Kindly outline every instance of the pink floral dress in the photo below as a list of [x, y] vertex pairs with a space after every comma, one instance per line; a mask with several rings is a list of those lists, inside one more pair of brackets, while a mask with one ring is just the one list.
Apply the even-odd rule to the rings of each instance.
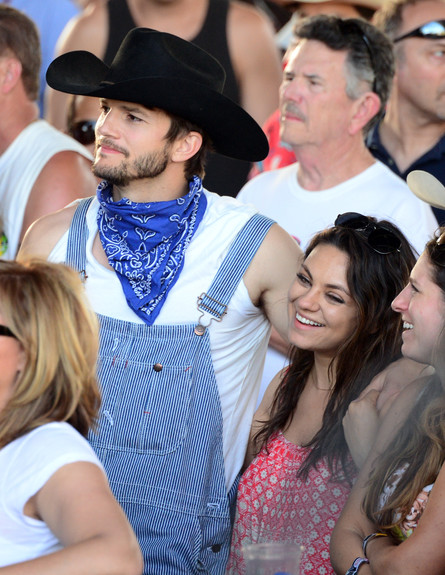
[[323, 461], [319, 462], [317, 469], [311, 468], [307, 480], [300, 479], [297, 474], [310, 449], [291, 444], [280, 431], [269, 441], [269, 452], [263, 449], [253, 461], [242, 477], [239, 486], [235, 523], [232, 540], [232, 544], [227, 573], [231, 575], [244, 575], [245, 569], [242, 553], [243, 543], [273, 541], [292, 541], [304, 546], [300, 567], [300, 574], [323, 575], [334, 574], [329, 557], [329, 545], [331, 533], [349, 494], [350, 488], [346, 482], [339, 483], [331, 480], [331, 474], [328, 467]]

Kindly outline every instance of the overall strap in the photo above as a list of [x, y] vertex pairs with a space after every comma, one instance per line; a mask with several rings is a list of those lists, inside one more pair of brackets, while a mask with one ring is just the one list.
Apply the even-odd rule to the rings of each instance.
[[86, 218], [87, 210], [95, 196], [82, 199], [79, 203], [74, 214], [69, 230], [68, 238], [66, 259], [65, 263], [80, 273], [82, 280], [85, 280], [86, 258], [86, 245], [88, 237], [88, 228]]
[[214, 320], [221, 321], [227, 310], [228, 305], [238, 285], [270, 228], [276, 222], [260, 214], [255, 214], [247, 222], [237, 235], [212, 282], [208, 292], [202, 294], [198, 299], [198, 309], [211, 315]]

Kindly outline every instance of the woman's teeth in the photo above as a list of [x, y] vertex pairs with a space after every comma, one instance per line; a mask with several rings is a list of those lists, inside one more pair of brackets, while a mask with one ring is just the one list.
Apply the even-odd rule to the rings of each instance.
[[320, 327], [323, 327], [323, 324], [318, 323], [310, 320], [301, 316], [297, 311], [296, 315], [296, 319], [300, 322], [304, 324], [309, 325]]

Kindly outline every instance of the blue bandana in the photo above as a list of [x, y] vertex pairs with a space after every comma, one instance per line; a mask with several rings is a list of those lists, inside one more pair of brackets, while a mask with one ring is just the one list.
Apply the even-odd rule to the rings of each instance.
[[201, 179], [195, 176], [189, 185], [189, 192], [183, 197], [170, 201], [147, 203], [135, 203], [125, 198], [117, 202], [112, 199], [112, 186], [105, 181], [100, 184], [97, 190], [97, 197], [100, 204], [97, 219], [100, 239], [110, 265], [116, 273], [122, 285], [128, 304], [142, 320], [151, 326], [159, 313], [169, 291], [176, 282], [184, 264], [185, 252], [206, 210], [207, 199], [203, 191]]

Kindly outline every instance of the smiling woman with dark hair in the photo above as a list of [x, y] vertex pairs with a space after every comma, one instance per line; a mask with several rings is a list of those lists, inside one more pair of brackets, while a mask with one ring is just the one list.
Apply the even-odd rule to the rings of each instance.
[[401, 338], [401, 319], [390, 307], [390, 303], [406, 282], [415, 259], [407, 240], [393, 224], [354, 213], [338, 216], [335, 226], [317, 234], [310, 243], [297, 276], [289, 291], [289, 337], [292, 347], [290, 366], [276, 376], [267, 390], [253, 422], [249, 454], [246, 463], [251, 463], [240, 481], [229, 573], [244, 574], [242, 544], [269, 541], [292, 541], [305, 547], [299, 572], [313, 574], [332, 573], [329, 558], [329, 540], [332, 529], [357, 475], [356, 463], [364, 456], [348, 447], [341, 422], [351, 401], [355, 400], [378, 373], [400, 356]]

